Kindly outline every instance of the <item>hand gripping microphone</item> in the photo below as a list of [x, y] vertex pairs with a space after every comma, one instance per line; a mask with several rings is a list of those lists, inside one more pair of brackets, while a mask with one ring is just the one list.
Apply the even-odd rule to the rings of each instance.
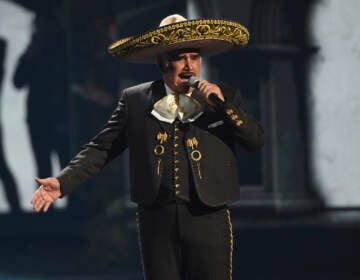
[[[216, 106], [221, 107], [224, 105], [224, 101], [223, 101], [214, 93], [210, 93], [208, 97], [209, 100], [216, 105]], [[188, 85], [191, 87], [198, 89], [198, 85], [201, 80], [200, 77], [192, 76], [189, 78]]]

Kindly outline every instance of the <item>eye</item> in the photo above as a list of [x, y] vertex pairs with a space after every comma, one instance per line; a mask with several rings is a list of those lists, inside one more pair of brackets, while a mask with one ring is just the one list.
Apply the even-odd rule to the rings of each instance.
[[198, 54], [193, 54], [195, 55], [191, 55], [191, 59], [194, 60], [199, 60], [200, 59], [200, 55]]
[[185, 59], [185, 56], [177, 55], [178, 56], [174, 56], [170, 58], [170, 61], [179, 61]]

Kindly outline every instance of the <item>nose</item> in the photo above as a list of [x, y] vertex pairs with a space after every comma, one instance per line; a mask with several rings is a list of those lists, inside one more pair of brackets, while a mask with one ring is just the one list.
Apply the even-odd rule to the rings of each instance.
[[184, 61], [185, 62], [184, 69], [187, 70], [191, 70], [192, 68], [191, 61], [190, 57], [186, 57]]

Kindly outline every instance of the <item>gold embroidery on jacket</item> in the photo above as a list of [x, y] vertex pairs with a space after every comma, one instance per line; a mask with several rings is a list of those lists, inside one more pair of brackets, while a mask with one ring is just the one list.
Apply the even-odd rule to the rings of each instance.
[[196, 163], [198, 174], [199, 178], [202, 179], [202, 175], [200, 165], [200, 161], [202, 157], [202, 156], [201, 152], [197, 149], [199, 143], [195, 136], [194, 138], [188, 138], [186, 142], [188, 147], [191, 148], [190, 158]]
[[157, 135], [157, 140], [161, 142], [159, 143], [162, 144], [166, 142], [168, 138], [168, 136], [166, 132], [159, 132]]
[[156, 139], [158, 140], [159, 144], [157, 144], [154, 148], [154, 155], [158, 157], [156, 169], [157, 175], [160, 175], [161, 163], [161, 157], [165, 152], [165, 148], [163, 144], [167, 142], [168, 138], [168, 136], [166, 132], [158, 132]]
[[229, 247], [230, 245], [230, 255], [229, 270], [230, 276], [229, 274], [229, 279], [232, 280], [232, 267], [233, 249], [233, 235], [231, 219], [230, 211], [228, 208], [226, 211], [227, 217], [229, 228], [230, 242]]

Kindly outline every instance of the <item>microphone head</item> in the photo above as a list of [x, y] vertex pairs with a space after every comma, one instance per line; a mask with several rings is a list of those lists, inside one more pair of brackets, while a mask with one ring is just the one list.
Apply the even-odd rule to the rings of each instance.
[[197, 89], [198, 87], [199, 82], [201, 81], [200, 77], [192, 76], [189, 78], [188, 85], [191, 87], [193, 87]]

